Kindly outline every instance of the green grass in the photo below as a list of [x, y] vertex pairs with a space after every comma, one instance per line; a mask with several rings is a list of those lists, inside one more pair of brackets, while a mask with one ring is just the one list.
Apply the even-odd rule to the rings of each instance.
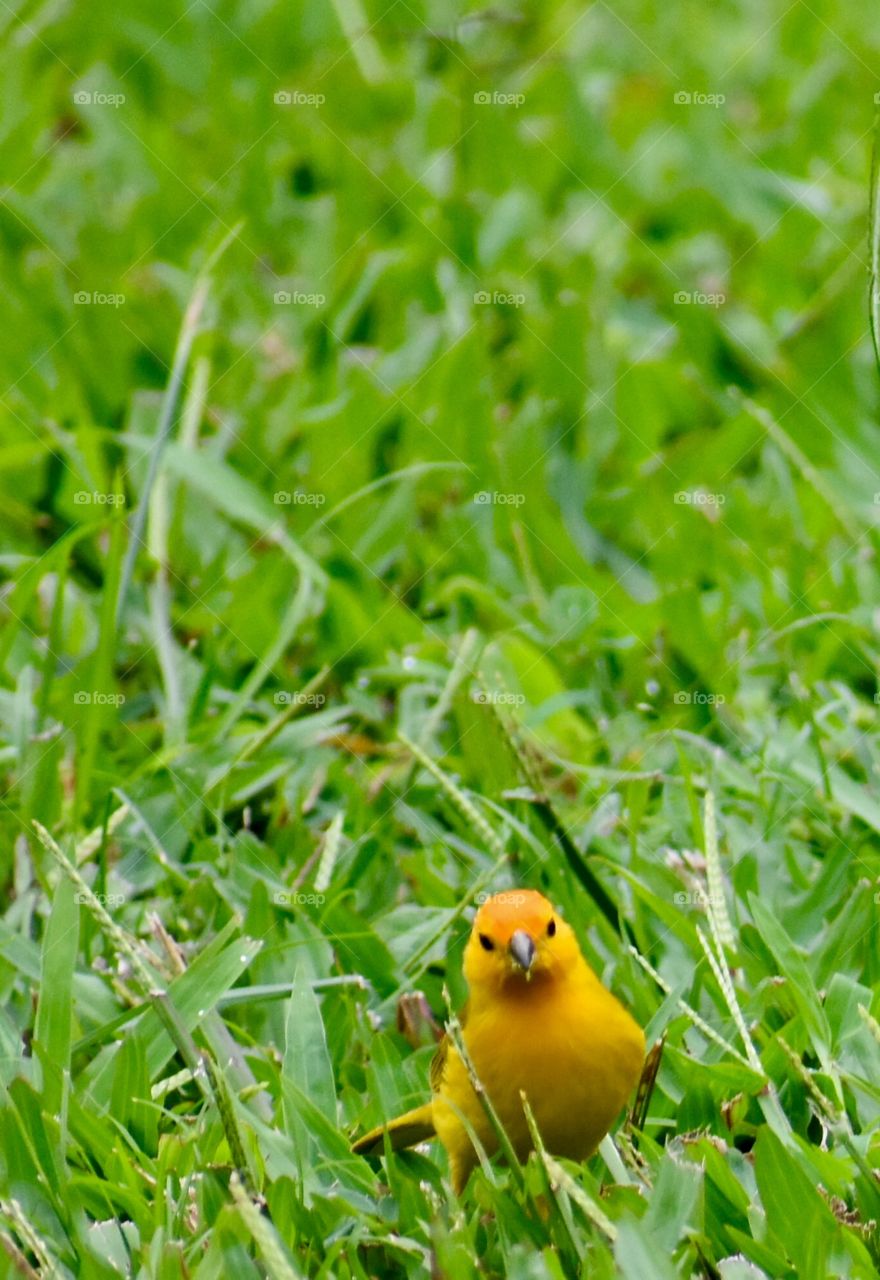
[[[877, 369], [872, 343], [870, 176], [880, 38], [855, 4], [534, 4], [488, 10], [436, 0], [45, 5], [3, 7], [0, 252], [5, 307], [0, 362], [0, 729], [3, 916], [0, 922], [0, 1274], [99, 1277], [625, 1277], [868, 1277], [880, 1275], [880, 888]], [[477, 893], [514, 884], [541, 886], [571, 920], [593, 965], [665, 1051], [643, 1131], [620, 1130], [584, 1168], [540, 1156], [522, 1170], [487, 1165], [456, 1202], [438, 1148], [371, 1162], [350, 1154], [350, 1134], [426, 1097], [430, 1043], [414, 1048], [395, 1028], [399, 996], [420, 989], [438, 1017], [464, 1000], [460, 956]]]

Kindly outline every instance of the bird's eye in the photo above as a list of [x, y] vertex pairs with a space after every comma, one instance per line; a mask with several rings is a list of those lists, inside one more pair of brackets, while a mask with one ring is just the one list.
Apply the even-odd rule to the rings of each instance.
[[555, 919], [551, 919], [547, 927], [547, 936], [551, 937], [555, 936], [556, 932], [556, 923]]
[[484, 950], [489, 951], [494, 950], [494, 944], [491, 938], [482, 933], [478, 935], [480, 943]]

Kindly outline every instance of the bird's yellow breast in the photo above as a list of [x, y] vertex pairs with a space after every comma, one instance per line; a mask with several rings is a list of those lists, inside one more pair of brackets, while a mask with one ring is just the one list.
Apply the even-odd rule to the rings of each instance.
[[[520, 1094], [525, 1092], [544, 1143], [551, 1153], [581, 1160], [592, 1153], [610, 1127], [639, 1078], [644, 1058], [644, 1034], [624, 1008], [584, 965], [566, 981], [518, 983], [486, 1003], [471, 1003], [463, 1038], [468, 1055], [520, 1158], [525, 1158], [532, 1146]], [[458, 1055], [451, 1050], [433, 1111], [436, 1129], [463, 1181], [474, 1161], [473, 1151], [460, 1115], [464, 1114], [489, 1153], [496, 1148], [495, 1138]]]

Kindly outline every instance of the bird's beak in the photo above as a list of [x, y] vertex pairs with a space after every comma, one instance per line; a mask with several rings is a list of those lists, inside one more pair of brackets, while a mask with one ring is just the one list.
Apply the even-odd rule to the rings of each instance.
[[535, 943], [531, 936], [525, 931], [520, 929], [515, 931], [510, 939], [509, 946], [509, 952], [515, 963], [528, 975], [536, 953]]

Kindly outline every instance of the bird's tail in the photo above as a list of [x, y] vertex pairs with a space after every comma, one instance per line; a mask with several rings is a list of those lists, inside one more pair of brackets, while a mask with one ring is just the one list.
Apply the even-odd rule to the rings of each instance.
[[392, 1150], [398, 1150], [425, 1141], [436, 1136], [431, 1102], [402, 1114], [402, 1115], [366, 1133], [353, 1144], [352, 1149], [355, 1153], [365, 1155], [381, 1154], [384, 1149], [384, 1134], [388, 1134]]

